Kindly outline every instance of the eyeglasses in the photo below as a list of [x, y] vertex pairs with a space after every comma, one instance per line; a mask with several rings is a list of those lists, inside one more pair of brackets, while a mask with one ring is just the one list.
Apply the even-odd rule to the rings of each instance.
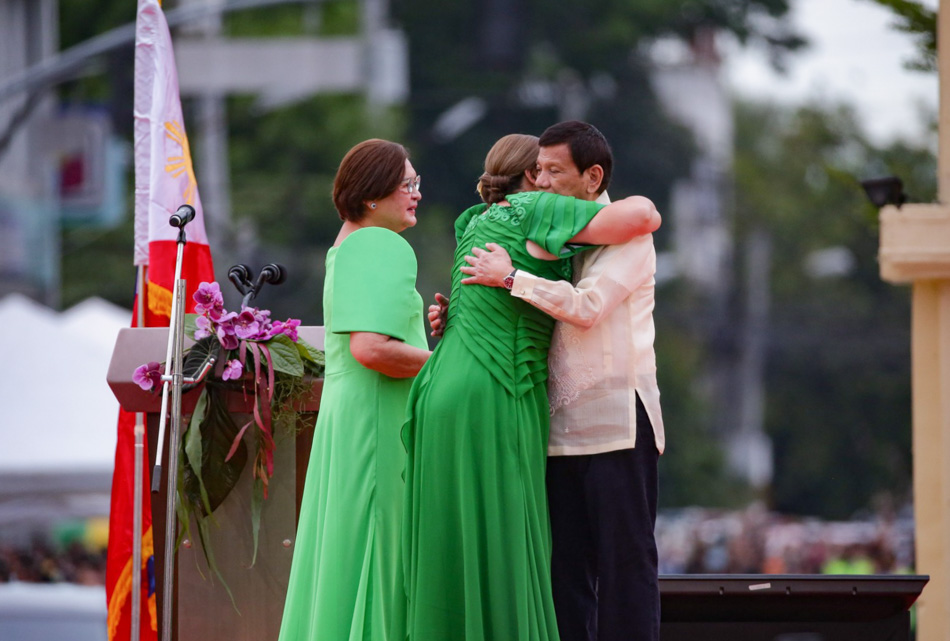
[[407, 178], [401, 182], [401, 186], [405, 191], [406, 193], [411, 195], [412, 193], [420, 190], [421, 179], [421, 175], [417, 175], [414, 179]]

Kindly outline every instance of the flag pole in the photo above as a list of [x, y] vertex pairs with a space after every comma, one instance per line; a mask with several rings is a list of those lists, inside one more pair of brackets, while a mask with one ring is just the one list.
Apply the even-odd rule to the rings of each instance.
[[[131, 622], [130, 641], [140, 641], [141, 608], [143, 499], [142, 494], [144, 470], [144, 460], [145, 414], [136, 411], [134, 433], [134, 473], [132, 547], [132, 561]], [[136, 327], [144, 327], [144, 306], [147, 302], [145, 292], [145, 266], [139, 265], [137, 269], [136, 282]]]

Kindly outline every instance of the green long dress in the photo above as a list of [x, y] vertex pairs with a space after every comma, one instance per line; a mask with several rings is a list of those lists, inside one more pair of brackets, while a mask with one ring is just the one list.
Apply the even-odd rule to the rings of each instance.
[[402, 514], [404, 450], [399, 438], [412, 379], [395, 379], [361, 366], [349, 351], [349, 332], [364, 331], [388, 335], [427, 350], [422, 300], [415, 288], [417, 261], [408, 243], [393, 231], [374, 227], [355, 231], [327, 254], [324, 303], [326, 367], [325, 380], [305, 485], [287, 595], [279, 638], [283, 641], [401, 641], [405, 635], [405, 602], [400, 555], [400, 530]]
[[[570, 278], [570, 248], [564, 244], [587, 224], [603, 205], [530, 191], [508, 196], [510, 206], [474, 207], [463, 213], [456, 223], [457, 245], [446, 328], [442, 339], [413, 384], [403, 436], [407, 451], [405, 519], [403, 525], [404, 558], [408, 599], [408, 638], [412, 641], [556, 641], [558, 636], [551, 592], [550, 566], [551, 544], [545, 485], [545, 469], [549, 419], [546, 389], [548, 351], [554, 320], [503, 289], [460, 284], [464, 256], [474, 247], [495, 241], [509, 252], [515, 266], [549, 279]], [[526, 251], [526, 240], [532, 240], [562, 260], [548, 261], [534, 258]]]

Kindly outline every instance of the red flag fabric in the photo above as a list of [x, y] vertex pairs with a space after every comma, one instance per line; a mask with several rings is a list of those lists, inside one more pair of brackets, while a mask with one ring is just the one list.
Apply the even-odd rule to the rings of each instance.
[[[169, 326], [177, 253], [178, 229], [169, 225], [169, 218], [184, 203], [196, 208], [196, 216], [185, 228], [187, 242], [184, 248], [181, 277], [186, 281], [185, 312], [193, 312], [195, 304], [192, 295], [202, 281], [214, 281], [213, 265], [204, 226], [204, 218], [181, 109], [177, 75], [168, 27], [159, 0], [138, 0], [135, 53], [134, 142], [135, 172], [135, 227], [134, 264], [145, 272], [144, 289], [136, 293], [136, 326]], [[134, 488], [135, 415], [120, 410], [111, 503], [106, 589], [109, 641], [153, 641], [157, 639], [158, 620], [155, 595], [155, 570], [147, 444], [144, 452], [142, 488]], [[133, 507], [135, 492], [141, 492], [143, 499], [142, 568], [133, 568]], [[131, 640], [132, 598], [139, 598], [142, 602], [139, 639]], [[135, 597], [131, 594], [133, 572], [142, 572], [142, 594]]]
[[[111, 501], [109, 540], [106, 575], [108, 613], [108, 634], [110, 641], [131, 640], [133, 561], [132, 541], [133, 534], [134, 466], [134, 442], [135, 414], [119, 409], [118, 434]], [[153, 641], [157, 639], [158, 621], [155, 592], [155, 563], [149, 491], [148, 446], [143, 449], [143, 485], [138, 490], [143, 494], [142, 545], [142, 566], [138, 570], [141, 574], [141, 618], [139, 639]]]

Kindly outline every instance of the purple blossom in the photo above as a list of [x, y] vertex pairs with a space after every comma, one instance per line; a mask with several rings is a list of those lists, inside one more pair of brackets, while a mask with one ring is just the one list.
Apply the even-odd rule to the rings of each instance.
[[296, 342], [298, 338], [298, 334], [297, 329], [302, 322], [298, 319], [289, 319], [286, 321], [275, 321], [270, 327], [265, 338], [269, 339], [281, 333], [287, 335], [292, 341]]
[[242, 311], [250, 311], [261, 325], [263, 325], [269, 322], [271, 313], [270, 310], [256, 308], [249, 308], [245, 307]]
[[210, 336], [214, 333], [214, 327], [212, 321], [205, 316], [200, 316], [195, 319], [196, 329], [194, 335], [194, 339], [197, 341]]
[[[195, 310], [199, 315], [195, 320], [196, 329], [194, 335], [195, 340], [201, 340], [215, 335], [224, 351], [238, 350], [243, 340], [267, 341], [281, 334], [287, 335], [295, 343], [298, 339], [298, 331], [301, 321], [297, 319], [288, 319], [284, 321], [271, 321], [271, 311], [254, 307], [242, 307], [241, 313], [227, 312], [224, 307], [220, 287], [217, 282], [202, 282], [193, 296], [195, 303]], [[138, 367], [133, 374], [133, 381], [145, 390], [151, 390], [160, 385], [164, 369], [163, 365], [154, 362]], [[244, 368], [239, 360], [233, 359], [228, 361], [222, 373], [223, 380], [232, 380], [238, 378], [243, 374]]]
[[256, 339], [261, 329], [261, 324], [255, 315], [252, 310], [245, 308], [233, 321], [234, 332], [238, 338], [245, 339]]
[[221, 345], [226, 350], [231, 350], [236, 349], [239, 345], [239, 340], [235, 333], [233, 318], [217, 325], [216, 330], [216, 334]]
[[202, 282], [193, 296], [195, 303], [195, 313], [202, 314], [208, 313], [215, 321], [223, 312], [223, 298], [218, 282]]
[[221, 305], [217, 305], [212, 308], [207, 310], [207, 316], [212, 320], [216, 322], [223, 318], [226, 313], [224, 307]]
[[228, 361], [222, 374], [222, 379], [227, 380], [238, 379], [243, 375], [244, 368], [240, 361], [236, 359], [233, 359]]
[[144, 390], [150, 391], [161, 383], [162, 367], [160, 363], [156, 362], [150, 362], [136, 368], [133, 374], [132, 380]]

